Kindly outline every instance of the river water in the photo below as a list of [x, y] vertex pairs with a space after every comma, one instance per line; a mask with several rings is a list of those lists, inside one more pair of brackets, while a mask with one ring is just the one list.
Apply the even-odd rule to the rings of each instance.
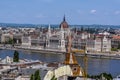
[[[88, 69], [87, 71], [89, 75], [99, 74], [104, 72], [111, 73], [113, 77], [117, 77], [115, 76], [120, 75], [120, 60], [110, 59], [102, 59], [92, 58], [88, 58], [88, 63], [87, 61]], [[19, 55], [21, 59], [26, 59], [24, 58], [28, 59], [39, 60], [46, 62], [63, 62], [65, 58], [64, 54], [58, 54], [42, 53], [37, 52], [23, 51], [19, 51], [20, 54]], [[0, 58], [2, 58], [2, 59], [6, 57], [7, 56], [13, 57], [14, 51], [12, 50], [0, 50]], [[79, 64], [83, 67], [84, 67], [84, 58], [79, 56], [76, 56], [77, 59]]]

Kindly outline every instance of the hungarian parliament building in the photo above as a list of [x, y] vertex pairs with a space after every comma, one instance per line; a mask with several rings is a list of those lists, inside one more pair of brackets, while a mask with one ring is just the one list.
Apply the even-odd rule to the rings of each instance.
[[66, 21], [65, 17], [64, 15], [63, 20], [59, 26], [59, 28], [54, 28], [50, 25], [49, 24], [47, 28], [41, 28], [43, 29], [39, 28], [38, 29], [34, 28], [20, 28], [16, 30], [17, 29], [8, 29], [10, 30], [9, 32], [5, 32], [1, 34], [1, 43], [3, 43], [9, 39], [10, 39], [10, 38], [14, 40], [14, 45], [15, 47], [19, 47], [27, 49], [27, 48], [30, 49], [48, 49], [57, 50], [65, 52], [66, 50], [66, 49], [68, 34], [71, 33], [72, 37], [72, 48], [75, 49], [86, 49], [88, 51], [106, 52], [112, 51], [111, 50], [111, 39], [109, 37], [110, 34], [106, 32], [99, 34], [92, 34], [85, 31], [81, 31], [76, 29], [72, 29], [68, 24]]

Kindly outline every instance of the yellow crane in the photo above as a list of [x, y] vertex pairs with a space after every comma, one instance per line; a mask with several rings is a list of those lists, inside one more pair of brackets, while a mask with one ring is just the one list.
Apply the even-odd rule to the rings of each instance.
[[[71, 34], [69, 31], [68, 39], [67, 52], [68, 53], [74, 52], [72, 53], [76, 52], [74, 53], [83, 53], [84, 55], [84, 80], [87, 80], [87, 70], [88, 64], [87, 66], [88, 63], [87, 62], [88, 60], [86, 52], [87, 52], [86, 49], [86, 45], [82, 47], [84, 47], [85, 48], [78, 50], [80, 49], [71, 49], [72, 45], [72, 41], [71, 37], [72, 39]], [[67, 59], [68, 59], [68, 58], [67, 57]], [[66, 60], [66, 62], [67, 62], [67, 61]]]
[[81, 49], [72, 49], [72, 52], [75, 53], [81, 53], [81, 54], [85, 53], [85, 50]]
[[84, 59], [83, 57], [84, 61], [83, 59], [84, 63], [84, 76], [85, 76], [84, 80], [87, 80], [87, 74], [88, 62], [88, 58], [86, 52], [87, 54], [86, 46], [84, 46], [84, 49], [72, 49], [73, 54], [74, 53], [77, 53], [84, 54]]
[[88, 67], [88, 58], [86, 52], [87, 54], [86, 45], [84, 48], [84, 64], [85, 76], [84, 80], [87, 80], [87, 75], [88, 75], [87, 71]]

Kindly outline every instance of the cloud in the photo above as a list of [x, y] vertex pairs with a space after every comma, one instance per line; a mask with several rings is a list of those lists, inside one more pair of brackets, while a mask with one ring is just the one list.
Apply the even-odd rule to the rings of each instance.
[[97, 11], [93, 9], [93, 10], [90, 11], [91, 14], [96, 14]]
[[120, 13], [120, 11], [115, 11], [114, 13], [115, 15], [119, 15]]

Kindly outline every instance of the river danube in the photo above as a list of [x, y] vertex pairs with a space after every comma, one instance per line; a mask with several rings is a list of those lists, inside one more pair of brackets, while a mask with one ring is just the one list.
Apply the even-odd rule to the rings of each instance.
[[[92, 58], [88, 58], [88, 74], [92, 75], [102, 73], [104, 72], [111, 73], [113, 77], [117, 77], [115, 76], [120, 75], [120, 60], [110, 59], [100, 59]], [[21, 59], [27, 59], [40, 60], [44, 62], [63, 62], [65, 57], [64, 54], [58, 54], [42, 53], [37, 52], [23, 51], [19, 51], [20, 54], [19, 55]], [[2, 58], [2, 59], [6, 57], [7, 56], [13, 57], [13, 55], [14, 51], [12, 50], [0, 50], [0, 58]], [[82, 67], [84, 66], [83, 57], [80, 57], [78, 56], [76, 57], [79, 63]]]

